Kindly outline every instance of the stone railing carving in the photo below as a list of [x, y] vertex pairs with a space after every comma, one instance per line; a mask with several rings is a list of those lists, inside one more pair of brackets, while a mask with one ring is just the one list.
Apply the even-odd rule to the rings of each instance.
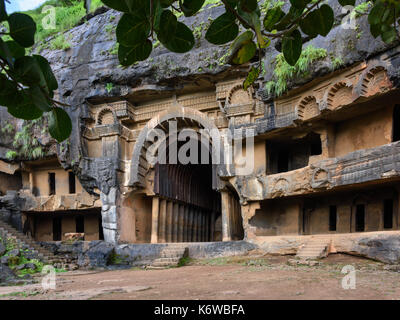
[[400, 142], [396, 142], [390, 144], [370, 149], [355, 151], [345, 156], [320, 161], [306, 167], [288, 172], [270, 175], [263, 174], [238, 182], [243, 185], [240, 187], [242, 200], [247, 201], [252, 201], [290, 196], [313, 193], [342, 186], [358, 184], [387, 179], [396, 177], [400, 178]]

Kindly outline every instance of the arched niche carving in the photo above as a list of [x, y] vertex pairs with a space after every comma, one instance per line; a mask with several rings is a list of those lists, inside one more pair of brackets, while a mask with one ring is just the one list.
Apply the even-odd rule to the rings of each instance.
[[377, 94], [386, 92], [392, 88], [392, 84], [387, 74], [386, 69], [382, 66], [376, 66], [366, 70], [362, 78], [361, 89], [360, 95], [364, 97], [368, 97]]
[[319, 106], [315, 97], [313, 96], [306, 96], [308, 97], [303, 98], [299, 104], [297, 108], [297, 112], [299, 120], [307, 120], [315, 117], [319, 115], [320, 111]]
[[333, 84], [327, 93], [326, 98], [328, 109], [333, 110], [341, 106], [347, 105], [351, 103], [355, 100], [353, 97], [353, 87], [352, 85], [342, 81], [341, 81], [337, 83]]
[[98, 114], [96, 124], [99, 125], [111, 125], [116, 123], [116, 118], [114, 112], [109, 108], [105, 108], [101, 110], [100, 110]]
[[236, 85], [231, 89], [227, 98], [227, 105], [231, 106], [244, 105], [252, 102], [252, 98], [251, 94], [248, 90], [246, 91], [244, 90], [242, 85]]

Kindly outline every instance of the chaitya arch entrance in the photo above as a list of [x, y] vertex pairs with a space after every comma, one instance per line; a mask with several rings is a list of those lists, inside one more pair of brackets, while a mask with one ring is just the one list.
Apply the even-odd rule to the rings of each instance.
[[[141, 243], [202, 242], [242, 240], [244, 235], [242, 223], [241, 208], [238, 197], [235, 192], [225, 187], [218, 174], [224, 171], [222, 144], [213, 137], [205, 142], [201, 137], [201, 130], [213, 130], [219, 134], [218, 130], [211, 121], [203, 114], [195, 110], [186, 108], [177, 108], [159, 115], [148, 123], [139, 136], [134, 148], [130, 179], [130, 183], [135, 189], [130, 197], [125, 201], [123, 206], [131, 207], [121, 213], [126, 216], [121, 218], [122, 230], [122, 241]], [[164, 134], [164, 138], [148, 139], [153, 129]], [[125, 237], [128, 232], [127, 228], [135, 230], [135, 236]], [[174, 157], [170, 150], [176, 150], [180, 156]], [[190, 140], [194, 135], [198, 138], [194, 145]], [[149, 154], [153, 156], [153, 160], [149, 160]], [[183, 154], [184, 161], [179, 157]], [[184, 132], [191, 131], [191, 135]], [[193, 150], [199, 152], [194, 155]]]

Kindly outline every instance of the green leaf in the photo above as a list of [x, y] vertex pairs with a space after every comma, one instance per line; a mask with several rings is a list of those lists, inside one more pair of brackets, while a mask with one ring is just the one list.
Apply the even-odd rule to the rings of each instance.
[[381, 34], [381, 25], [379, 24], [374, 24], [370, 25], [370, 31], [373, 37], [376, 38]]
[[161, 4], [163, 8], [167, 8], [168, 7], [176, 1], [177, 0], [161, 0]]
[[243, 11], [250, 12], [248, 13], [255, 11], [257, 9], [258, 5], [257, 0], [240, 0], [240, 7]]
[[67, 139], [70, 135], [72, 131], [72, 124], [71, 120], [69, 116], [63, 109], [56, 107], [50, 112], [49, 117], [49, 129], [50, 135], [60, 143]]
[[300, 27], [303, 32], [311, 37], [315, 37], [319, 34], [325, 37], [329, 33], [333, 26], [334, 22], [334, 13], [331, 7], [325, 4], [320, 7], [321, 8], [315, 10], [308, 14], [305, 18], [300, 21]]
[[202, 7], [204, 4], [205, 0], [184, 0], [181, 6], [181, 8], [183, 12], [186, 17], [192, 16], [198, 12]]
[[24, 91], [19, 91], [17, 95], [18, 97], [18, 101], [17, 103], [12, 105], [8, 105], [8, 112], [15, 117], [20, 119], [27, 120], [33, 120], [37, 119], [41, 117], [43, 113], [43, 111], [39, 109], [33, 104], [31, 100], [31, 96], [29, 94], [26, 90], [22, 90]]
[[303, 12], [303, 9], [300, 9], [293, 6], [291, 6], [288, 13], [283, 17], [275, 27], [278, 31], [280, 31], [286, 29], [293, 21], [301, 16]]
[[299, 25], [302, 31], [309, 36], [313, 38], [317, 36], [319, 33], [319, 27], [320, 19], [318, 18], [319, 14], [319, 10], [317, 9], [308, 14], [305, 18], [300, 21]]
[[7, 20], [8, 17], [7, 14], [4, 0], [0, 0], [0, 22]]
[[116, 31], [117, 41], [122, 45], [127, 47], [136, 45], [138, 43], [143, 43], [145, 39], [147, 39], [150, 33], [151, 27], [149, 22], [145, 14], [140, 11], [136, 10], [129, 14], [127, 12], [123, 15], [118, 24]]
[[292, 6], [297, 8], [299, 9], [303, 9], [305, 8], [307, 4], [311, 2], [311, 0], [290, 0], [290, 2]]
[[254, 38], [254, 34], [251, 30], [247, 30], [236, 38], [232, 43], [229, 49], [229, 55], [230, 59], [229, 60], [233, 59], [232, 58], [242, 46], [246, 43], [250, 42]]
[[8, 79], [7, 78], [4, 74], [0, 74], [0, 105], [5, 106], [13, 105], [13, 104], [17, 103], [18, 99], [18, 90], [17, 86], [15, 82]]
[[233, 57], [231, 61], [234, 64], [240, 65], [248, 62], [253, 58], [256, 53], [257, 49], [257, 45], [252, 41], [247, 41], [249, 42], [244, 43], [236, 53]]
[[267, 11], [267, 12], [264, 19], [264, 27], [266, 31], [272, 31], [275, 24], [279, 22], [284, 16], [285, 14], [281, 9], [280, 7], [276, 7]]
[[157, 32], [159, 32], [160, 28], [161, 17], [163, 10], [160, 0], [155, 0], [153, 10], [154, 14], [153, 21], [153, 29]]
[[25, 54], [25, 48], [19, 45], [17, 42], [13, 41], [6, 41], [5, 43], [9, 49], [10, 52], [14, 59], [17, 59], [24, 56]]
[[10, 29], [10, 36], [19, 44], [24, 47], [31, 47], [34, 43], [34, 37], [36, 30], [36, 24], [33, 19], [29, 16], [25, 14], [17, 13], [13, 13], [8, 17], [8, 21]]
[[395, 28], [391, 26], [386, 26], [388, 27], [382, 28], [384, 29], [381, 34], [381, 37], [384, 42], [388, 44], [391, 43], [397, 39], [397, 33], [396, 28]]
[[302, 50], [302, 39], [300, 31], [299, 32], [296, 28], [289, 36], [284, 36], [284, 37], [282, 41], [282, 50], [286, 61], [287, 61], [289, 65], [294, 66], [298, 60], [301, 54]]
[[227, 43], [233, 40], [238, 36], [239, 32], [239, 28], [236, 23], [236, 19], [234, 15], [230, 12], [226, 12], [213, 21], [206, 33], [205, 37], [207, 41], [213, 44], [219, 45]]
[[45, 81], [49, 90], [50, 91], [54, 91], [58, 89], [58, 84], [57, 80], [54, 75], [49, 63], [46, 58], [43, 57], [39, 55], [33, 55], [33, 57], [36, 61], [41, 71]]
[[31, 98], [32, 103], [36, 106], [35, 107], [45, 112], [47, 112], [51, 110], [51, 105], [52, 105], [46, 97], [45, 93], [41, 90], [39, 86], [34, 86], [30, 88], [29, 88], [27, 92], [28, 92]]
[[184, 53], [189, 51], [194, 47], [195, 41], [192, 31], [184, 24], [180, 22], [178, 22], [176, 16], [169, 10], [164, 10], [161, 16], [160, 24], [162, 27], [157, 34], [159, 41], [169, 50], [173, 52], [180, 53]]
[[260, 74], [261, 70], [258, 68], [252, 67], [252, 68], [244, 82], [243, 85], [244, 90], [246, 90], [247, 91], [250, 86], [257, 80]]
[[134, 11], [132, 10], [137, 10], [145, 4], [143, 3], [149, 3], [149, 1], [137, 0], [102, 0], [103, 3], [107, 6], [118, 11], [128, 13]]
[[44, 78], [42, 72], [36, 59], [27, 55], [16, 60], [14, 64], [14, 70], [17, 80], [23, 84], [29, 86], [33, 85], [44, 84]]
[[119, 46], [118, 53], [119, 60], [121, 64], [121, 65], [126, 66], [132, 65], [137, 62], [140, 61], [146, 60], [150, 55], [152, 51], [152, 42], [148, 39], [147, 38], [144, 42], [140, 43], [138, 43], [134, 46], [130, 47], [126, 47], [122, 45]]
[[348, 5], [355, 6], [355, 4], [356, 0], [338, 0], [341, 6], [346, 6]]
[[333, 26], [334, 22], [334, 13], [332, 8], [329, 5], [323, 4], [318, 11], [320, 12], [319, 19], [320, 17], [320, 21], [319, 25], [321, 29], [320, 28], [319, 34], [323, 36], [326, 36], [331, 30]]
[[386, 7], [380, 2], [379, 2], [373, 6], [369, 14], [368, 18], [368, 22], [372, 25], [380, 24], [382, 20], [384, 14], [386, 10]]
[[238, 4], [239, 0], [227, 0], [227, 2], [231, 8], [236, 8], [236, 7]]
[[20, 58], [15, 61], [14, 68], [15, 78], [22, 84], [27, 86], [39, 84], [42, 80], [42, 76], [40, 68], [36, 61], [33, 57], [25, 56]]

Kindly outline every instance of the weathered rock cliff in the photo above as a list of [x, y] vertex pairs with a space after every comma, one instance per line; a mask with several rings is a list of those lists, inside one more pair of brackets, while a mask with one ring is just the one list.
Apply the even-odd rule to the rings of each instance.
[[[58, 156], [65, 167], [73, 167], [80, 177], [84, 186], [92, 191], [99, 182], [90, 174], [91, 166], [82, 166], [81, 159], [83, 153], [81, 141], [80, 129], [88, 112], [87, 102], [103, 100], [112, 101], [121, 96], [133, 102], [144, 97], [159, 96], [193, 90], [200, 87], [209, 87], [219, 79], [226, 77], [230, 74], [245, 74], [247, 67], [234, 67], [224, 64], [222, 58], [226, 51], [226, 47], [218, 47], [208, 44], [203, 36], [211, 18], [219, 16], [224, 10], [222, 6], [210, 5], [208, 9], [203, 10], [196, 17], [184, 18], [187, 25], [193, 26], [198, 42], [194, 50], [185, 54], [176, 54], [169, 52], [160, 45], [154, 44], [156, 48], [148, 60], [127, 68], [120, 67], [115, 51], [115, 30], [120, 14], [112, 10], [103, 10], [86, 22], [66, 32], [65, 37], [71, 44], [71, 48], [65, 51], [45, 49], [39, 51], [50, 61], [59, 83], [59, 99], [71, 106], [68, 110], [73, 122], [73, 131], [69, 143], [64, 143], [63, 148], [58, 148]], [[333, 71], [333, 58], [340, 59], [339, 67], [343, 68], [359, 61], [372, 58], [384, 59], [386, 55], [397, 55], [396, 44], [388, 46], [378, 39], [374, 39], [370, 34], [366, 16], [358, 17], [354, 23], [355, 28], [347, 28], [342, 20], [346, 15], [336, 0], [330, 1], [337, 17], [336, 26], [326, 38], [318, 37], [303, 46], [311, 44], [316, 48], [323, 48], [327, 50], [328, 56], [311, 64], [308, 76], [290, 80], [288, 84], [289, 88], [299, 86], [317, 77]], [[273, 97], [265, 93], [264, 84], [273, 78], [274, 59], [278, 53], [275, 42], [265, 52], [264, 63], [266, 72], [260, 80], [260, 97], [267, 100]], [[10, 135], [1, 134], [0, 139], [0, 159], [4, 159], [7, 148], [12, 148]], [[392, 81], [397, 85], [399, 81], [399, 69], [397, 63], [388, 70]], [[3, 122], [11, 119], [2, 108], [0, 115]], [[38, 45], [36, 51], [43, 47]]]

